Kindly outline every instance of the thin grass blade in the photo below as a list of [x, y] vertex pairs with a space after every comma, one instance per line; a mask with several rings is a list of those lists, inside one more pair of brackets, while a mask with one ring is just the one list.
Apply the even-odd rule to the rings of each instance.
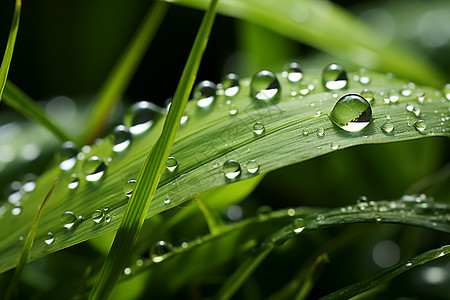
[[1, 102], [3, 93], [6, 83], [11, 62], [19, 25], [21, 8], [21, 0], [16, 0], [14, 14], [10, 31], [6, 48], [0, 69], [0, 100]]
[[153, 148], [148, 155], [139, 175], [135, 189], [128, 204], [112, 246], [101, 271], [99, 278], [90, 295], [90, 299], [106, 299], [110, 296], [115, 285], [127, 261], [141, 229], [147, 213], [150, 204], [161, 176], [164, 165], [168, 157], [183, 113], [197, 73], [203, 53], [206, 47], [207, 43], [214, 21], [218, 0], [212, 0], [209, 8], [206, 12], [182, 75], [178, 86], [175, 93], [173, 102], [168, 114], [160, 137]]

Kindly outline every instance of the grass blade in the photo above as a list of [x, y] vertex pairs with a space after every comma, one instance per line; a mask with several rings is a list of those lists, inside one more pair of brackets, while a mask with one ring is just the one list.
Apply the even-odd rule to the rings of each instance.
[[5, 299], [10, 299], [15, 298], [21, 274], [27, 262], [29, 252], [33, 244], [37, 229], [40, 215], [48, 199], [52, 193], [55, 186], [57, 184], [58, 178], [56, 178], [52, 186], [41, 205], [37, 213], [33, 223], [28, 234], [23, 247], [21, 253], [17, 266], [14, 273], [13, 278], [9, 286], [6, 294]]
[[62, 141], [72, 141], [77, 142], [77, 140], [72, 137], [65, 132], [58, 126], [51, 121], [40, 107], [36, 105], [34, 101], [26, 94], [16, 86], [10, 81], [8, 81], [5, 88], [3, 96], [6, 104], [7, 104], [30, 119], [41, 125], [47, 129], [59, 139]]
[[214, 20], [218, 0], [213, 0], [203, 19], [193, 46], [178, 86], [175, 93], [171, 108], [168, 114], [160, 137], [153, 148], [150, 152], [142, 168], [137, 181], [136, 187], [128, 204], [112, 246], [110, 251], [104, 264], [98, 281], [94, 287], [90, 296], [91, 299], [105, 299], [109, 297], [127, 261], [141, 229], [149, 206], [159, 181], [165, 162], [169, 155], [175, 136], [198, 70], [203, 53], [206, 47]]
[[425, 252], [403, 263], [388, 269], [366, 279], [344, 288], [326, 296], [320, 299], [328, 300], [329, 299], [348, 299], [373, 288], [413, 268], [424, 264], [428, 262], [445, 256], [450, 253], [450, 245], [445, 245], [445, 246]]
[[116, 105], [124, 93], [130, 82], [138, 66], [155, 35], [158, 28], [165, 15], [169, 5], [166, 3], [156, 2], [151, 6], [138, 30], [130, 43], [107, 78], [100, 90], [96, 101], [90, 112], [84, 134], [83, 139], [84, 143], [90, 143], [102, 133], [109, 120]]
[[15, 43], [18, 30], [20, 17], [21, 7], [21, 0], [16, 0], [14, 14], [10, 31], [6, 48], [0, 69], [0, 102], [2, 99], [3, 92], [5, 87], [12, 58]]

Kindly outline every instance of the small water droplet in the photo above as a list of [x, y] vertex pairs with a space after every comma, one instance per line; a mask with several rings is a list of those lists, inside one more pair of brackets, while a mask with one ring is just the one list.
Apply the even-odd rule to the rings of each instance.
[[420, 108], [415, 106], [412, 104], [407, 104], [406, 106], [406, 110], [412, 113], [417, 117], [419, 117], [421, 112]]
[[72, 228], [77, 218], [74, 213], [70, 211], [65, 211], [61, 216], [60, 220], [63, 225], [63, 227], [68, 229]]
[[126, 197], [131, 197], [132, 193], [135, 188], [136, 184], [136, 180], [132, 179], [126, 182], [123, 187], [123, 191]]
[[70, 141], [67, 141], [62, 144], [62, 148], [60, 153], [61, 161], [59, 165], [59, 169], [66, 171], [71, 169], [75, 166], [77, 159], [78, 148], [75, 143], [74, 143]]
[[234, 179], [238, 177], [240, 175], [241, 171], [241, 167], [239, 163], [235, 160], [229, 160], [225, 162], [223, 166], [223, 172], [226, 178], [229, 179]]
[[370, 81], [370, 77], [366, 76], [362, 76], [359, 78], [359, 82], [364, 85], [365, 85], [369, 84], [371, 80]]
[[348, 83], [348, 79], [346, 71], [339, 65], [335, 64], [330, 64], [325, 67], [322, 73], [322, 82], [326, 90], [338, 90], [346, 88]]
[[232, 116], [236, 115], [238, 112], [237, 108], [233, 105], [232, 104], [229, 110], [229, 114]]
[[306, 224], [302, 218], [298, 218], [293, 221], [292, 225], [294, 233], [300, 233], [304, 231], [306, 227]]
[[239, 78], [236, 74], [231, 73], [227, 75], [226, 75], [222, 82], [222, 87], [224, 91], [225, 96], [228, 97], [233, 97], [238, 94], [238, 93], [240, 89]]
[[427, 128], [427, 125], [425, 121], [423, 120], [418, 120], [418, 121], [414, 123], [414, 126], [417, 131], [422, 132]]
[[92, 213], [92, 218], [95, 223], [99, 223], [103, 220], [104, 216], [104, 212], [101, 210], [98, 209], [96, 210]]
[[261, 135], [265, 130], [265, 126], [260, 122], [256, 122], [253, 126], [253, 132], [258, 135]]
[[296, 62], [291, 62], [287, 71], [287, 78], [289, 82], [294, 83], [298, 82], [302, 79], [303, 75], [303, 73], [301, 69], [300, 64]]
[[12, 215], [16, 216], [20, 214], [22, 211], [22, 210], [21, 206], [18, 205], [14, 207], [14, 209], [13, 207], [11, 211]]
[[443, 89], [443, 92], [445, 99], [450, 101], [450, 83], [449, 83], [445, 85]]
[[110, 214], [107, 214], [105, 217], [105, 222], [108, 223], [112, 220], [110, 219], [112, 219]]
[[331, 149], [333, 150], [337, 150], [339, 147], [340, 146], [339, 143], [335, 142], [332, 142], [331, 145]]
[[367, 89], [363, 89], [360, 94], [363, 97], [369, 102], [371, 102], [374, 98], [374, 94], [371, 90]]
[[91, 156], [84, 162], [83, 167], [83, 172], [85, 175], [86, 180], [90, 182], [94, 182], [98, 181], [102, 178], [104, 174], [106, 169], [106, 165], [100, 157], [96, 156]]
[[253, 75], [250, 87], [250, 96], [258, 100], [277, 100], [281, 93], [281, 87], [278, 80], [275, 75], [275, 74], [267, 70], [263, 70]]
[[258, 172], [260, 166], [259, 165], [257, 161], [255, 160], [251, 160], [246, 163], [246, 165], [247, 171], [252, 174], [256, 173], [257, 172]]
[[171, 200], [168, 195], [164, 201], [164, 205], [165, 204], [167, 205], [171, 203]]
[[53, 243], [55, 239], [54, 236], [52, 232], [48, 232], [46, 235], [44, 242], [48, 245], [52, 244]]
[[391, 133], [394, 129], [394, 124], [390, 121], [388, 121], [384, 123], [381, 127], [382, 130], [386, 133]]
[[186, 124], [189, 118], [189, 117], [185, 115], [186, 116], [182, 116], [180, 120], [180, 126], [182, 126]]
[[171, 172], [176, 171], [174, 170], [178, 167], [178, 163], [177, 160], [173, 157], [168, 157], [168, 158], [165, 165], [166, 169], [170, 171]]
[[151, 258], [153, 262], [158, 263], [164, 260], [173, 250], [174, 249], [172, 244], [166, 241], [159, 241], [155, 243], [151, 249]]
[[155, 118], [160, 114], [162, 114], [162, 109], [150, 102], [146, 101], [140, 101], [131, 106], [128, 112], [125, 116], [124, 121], [125, 126], [129, 127], [129, 132], [136, 135], [142, 133], [146, 131], [151, 127], [154, 122]]
[[423, 92], [417, 94], [417, 99], [419, 102], [423, 102], [425, 98], [425, 93]]
[[382, 220], [382, 219], [381, 215], [377, 214], [375, 214], [373, 218], [374, 218], [376, 222], [381, 222]]
[[321, 127], [319, 127], [316, 132], [319, 137], [323, 137], [325, 134], [325, 132], [323, 128]]
[[68, 184], [68, 188], [71, 190], [72, 190], [76, 189], [79, 185], [79, 179], [77, 175], [76, 174], [72, 174], [71, 176], [71, 180]]
[[410, 267], [413, 265], [410, 261], [406, 261], [405, 266]]
[[197, 102], [197, 106], [201, 108], [208, 108], [214, 101], [215, 100], [217, 87], [216, 86], [213, 82], [206, 80], [199, 82], [195, 87], [193, 91], [193, 97]]
[[354, 132], [359, 131], [366, 127], [370, 123], [372, 114], [372, 110], [370, 105], [368, 101], [364, 98], [357, 94], [348, 94], [343, 96], [337, 101], [332, 110], [329, 116], [332, 122], [342, 129], [350, 132]]
[[116, 152], [121, 152], [123, 151], [130, 145], [132, 136], [131, 135], [127, 127], [123, 125], [119, 125], [114, 128], [114, 136], [113, 151]]
[[308, 136], [309, 134], [310, 133], [306, 130], [303, 130], [302, 132], [303, 136]]
[[409, 89], [405, 89], [401, 90], [401, 95], [405, 97], [408, 97], [412, 95], [412, 91]]
[[256, 214], [259, 218], [267, 218], [267, 217], [273, 210], [270, 206], [266, 205], [262, 205], [257, 209]]
[[123, 272], [124, 272], [125, 275], [130, 275], [131, 273], [131, 268], [127, 267], [126, 267]]

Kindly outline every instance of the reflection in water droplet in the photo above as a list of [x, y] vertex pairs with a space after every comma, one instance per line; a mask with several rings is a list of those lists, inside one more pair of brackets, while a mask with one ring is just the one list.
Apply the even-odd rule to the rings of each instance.
[[60, 220], [63, 225], [63, 227], [68, 229], [72, 228], [72, 227], [77, 219], [77, 218], [74, 213], [70, 211], [65, 211], [61, 216]]
[[123, 191], [126, 197], [131, 197], [133, 191], [136, 185], [136, 180], [132, 179], [126, 182], [123, 187]]
[[257, 161], [255, 160], [251, 160], [246, 163], [246, 165], [247, 171], [252, 174], [256, 173], [257, 172], [258, 172], [260, 166], [259, 165]]
[[251, 82], [250, 89], [250, 96], [258, 100], [276, 100], [279, 98], [281, 89], [279, 82], [274, 73], [266, 70], [263, 70], [253, 75]]
[[173, 157], [168, 157], [168, 158], [165, 165], [167, 170], [170, 170], [168, 171], [172, 172], [178, 167], [178, 163], [176, 159]]
[[303, 75], [303, 73], [301, 69], [300, 64], [296, 62], [291, 62], [287, 71], [287, 78], [289, 82], [294, 83], [298, 82], [302, 79]]
[[15, 206], [11, 211], [12, 215], [16, 216], [20, 214], [22, 211], [22, 210], [21, 206]]
[[173, 250], [173, 246], [171, 243], [164, 241], [159, 241], [155, 243], [151, 249], [151, 258], [153, 262], [158, 263], [164, 260]]
[[132, 136], [131, 135], [127, 127], [123, 125], [119, 125], [115, 127], [114, 132], [114, 136], [113, 151], [116, 152], [121, 152], [123, 151], [130, 145]]
[[419, 121], [415, 122], [414, 126], [417, 131], [422, 132], [427, 128], [427, 125], [425, 121], [423, 120], [417, 120]]
[[321, 127], [319, 127], [316, 132], [319, 137], [323, 137], [325, 133], [324, 129]]
[[197, 106], [201, 108], [206, 108], [210, 106], [213, 102], [215, 100], [217, 87], [216, 86], [213, 82], [206, 80], [199, 82], [195, 87], [193, 91], [193, 97], [197, 102]]
[[365, 76], [361, 76], [359, 79], [359, 82], [364, 85], [365, 85], [369, 84], [371, 80], [370, 81], [370, 77]]
[[348, 94], [341, 97], [336, 103], [331, 112], [329, 116], [332, 122], [342, 129], [350, 132], [354, 132], [359, 131], [366, 127], [371, 120], [372, 112], [371, 106], [367, 100], [359, 95], [355, 94]]
[[237, 108], [233, 105], [232, 104], [229, 110], [229, 114], [233, 116], [237, 114], [238, 112]]
[[335, 142], [332, 142], [331, 145], [331, 149], [333, 150], [337, 150], [339, 147], [340, 146], [339, 143]]
[[77, 159], [78, 148], [77, 148], [76, 144], [70, 141], [67, 141], [63, 143], [60, 155], [61, 157], [61, 161], [59, 165], [59, 168], [64, 171], [72, 169], [75, 166]]
[[450, 84], [446, 84], [443, 89], [443, 93], [445, 98], [450, 101]]
[[390, 133], [392, 132], [394, 128], [394, 124], [390, 121], [388, 121], [384, 123], [381, 127], [382, 130], [386, 133]]
[[44, 241], [47, 245], [49, 245], [53, 243], [55, 239], [53, 233], [49, 232], [46, 235], [46, 237]]
[[406, 110], [412, 113], [417, 117], [419, 117], [421, 112], [420, 108], [415, 106], [412, 104], [407, 104], [406, 106]]
[[292, 225], [294, 233], [301, 233], [306, 228], [306, 224], [302, 218], [298, 218], [293, 221]]
[[83, 172], [85, 175], [86, 180], [90, 182], [95, 182], [100, 180], [104, 174], [106, 169], [106, 164], [104, 163], [102, 159], [97, 156], [91, 156], [84, 162], [83, 167]]
[[95, 210], [92, 214], [92, 218], [95, 223], [100, 223], [103, 219], [104, 218], [104, 214], [102, 210], [96, 209], [98, 210]]
[[265, 128], [263, 124], [260, 122], [256, 122], [253, 126], [253, 132], [258, 135], [260, 135], [264, 132]]
[[223, 172], [226, 178], [229, 179], [234, 179], [238, 177], [240, 175], [241, 171], [241, 167], [239, 163], [237, 161], [233, 160], [229, 160], [225, 162], [223, 166]]
[[180, 120], [180, 126], [181, 126], [185, 125], [188, 120], [189, 117], [187, 116], [182, 116]]
[[363, 89], [360, 94], [363, 97], [369, 102], [371, 102], [374, 98], [374, 94], [371, 90], [367, 89]]
[[236, 74], [231, 73], [227, 75], [226, 75], [222, 82], [222, 87], [224, 91], [225, 96], [228, 97], [234, 97], [238, 93], [240, 89], [239, 78]]
[[76, 189], [79, 185], [79, 179], [76, 174], [72, 174], [71, 179], [72, 180], [68, 183], [68, 187], [71, 191], [72, 190]]
[[141, 101], [134, 104], [126, 115], [124, 119], [124, 124], [129, 128], [129, 132], [133, 134], [139, 134], [144, 132], [149, 129], [152, 125], [155, 119], [158, 115], [162, 113], [162, 109], [150, 102], [146, 101]]
[[340, 65], [334, 64], [330, 64], [325, 67], [322, 73], [322, 82], [325, 88], [329, 90], [338, 90], [346, 88], [348, 83], [347, 73], [346, 72]]

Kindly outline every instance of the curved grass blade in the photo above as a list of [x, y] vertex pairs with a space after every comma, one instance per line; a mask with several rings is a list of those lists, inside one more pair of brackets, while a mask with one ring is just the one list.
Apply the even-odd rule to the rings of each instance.
[[8, 81], [5, 88], [3, 95], [5, 103], [12, 107], [17, 111], [39, 124], [48, 130], [58, 138], [62, 141], [72, 141], [77, 142], [77, 140], [72, 137], [65, 132], [58, 126], [52, 122], [41, 108], [35, 104], [35, 102], [26, 94], [16, 86], [10, 81]]
[[[331, 2], [326, 1], [302, 0], [285, 0], [281, 6], [277, 1], [265, 0], [225, 0], [220, 2], [218, 9], [219, 13], [246, 20], [279, 33], [295, 40], [308, 44], [332, 55], [361, 65], [368, 68], [385, 72], [392, 72], [419, 82], [436, 86], [442, 86], [444, 82], [439, 71], [424, 58], [414, 52], [409, 48], [393, 42], [386, 44], [386, 37], [380, 32], [375, 31], [359, 20]], [[205, 8], [207, 1], [201, 0], [163, 0], [168, 2], [203, 9]]]
[[104, 299], [109, 297], [130, 255], [132, 248], [135, 244], [144, 221], [151, 201], [153, 197], [166, 161], [169, 155], [175, 136], [177, 130], [198, 70], [203, 53], [206, 47], [207, 43], [214, 20], [218, 0], [212, 0], [201, 24], [190, 54], [178, 86], [175, 93], [173, 102], [166, 119], [161, 135], [147, 157], [139, 175], [135, 189], [128, 204], [112, 246], [101, 272], [99, 278], [90, 295], [90, 299]]
[[39, 209], [37, 213], [33, 223], [28, 234], [22, 249], [20, 257], [11, 282], [6, 293], [5, 299], [9, 299], [16, 298], [17, 289], [19, 284], [20, 276], [27, 262], [29, 252], [33, 244], [37, 229], [40, 216], [43, 209], [48, 199], [52, 193], [54, 188], [57, 183], [58, 179], [55, 179], [53, 185], [46, 196]]
[[445, 246], [425, 252], [403, 263], [378, 273], [373, 276], [337, 291], [320, 299], [348, 299], [351, 297], [355, 296], [373, 288], [413, 268], [414, 267], [422, 265], [428, 262], [445, 256], [450, 253], [450, 245], [445, 245]]
[[12, 58], [13, 54], [14, 47], [17, 35], [19, 24], [21, 8], [21, 0], [16, 0], [14, 14], [9, 34], [6, 48], [0, 69], [0, 102], [2, 99], [3, 92], [5, 87]]
[[109, 120], [116, 105], [125, 91], [154, 36], [167, 11], [169, 5], [165, 3], [155, 2], [150, 8], [134, 36], [101, 88], [94, 106], [91, 108], [84, 134], [83, 141], [89, 144], [102, 133]]

